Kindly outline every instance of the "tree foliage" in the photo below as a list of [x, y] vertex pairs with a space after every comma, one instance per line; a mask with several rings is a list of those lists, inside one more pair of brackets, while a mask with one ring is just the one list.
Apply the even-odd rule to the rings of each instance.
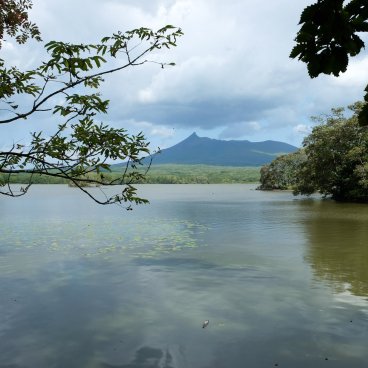
[[297, 180], [296, 173], [297, 169], [306, 159], [305, 155], [304, 150], [298, 150], [296, 152], [279, 156], [275, 159], [269, 164], [263, 166], [260, 171], [260, 181], [261, 185], [256, 189], [263, 190], [283, 190], [292, 188], [296, 184]]
[[368, 201], [368, 131], [366, 127], [361, 127], [358, 122], [358, 115], [364, 105], [361, 103], [357, 103], [349, 107], [354, 113], [350, 118], [344, 117], [344, 108], [332, 109], [332, 114], [318, 118], [320, 125], [316, 126], [308, 137], [306, 137], [303, 143], [307, 159], [299, 168], [297, 172], [298, 179], [295, 189], [295, 193], [306, 194], [310, 194], [317, 191], [326, 196], [329, 195], [334, 199], [344, 201]]
[[261, 189], [283, 189], [287, 187], [292, 187], [295, 194], [304, 194], [309, 195], [316, 192], [340, 201], [353, 201], [368, 202], [368, 129], [359, 125], [358, 115], [365, 104], [358, 102], [348, 108], [354, 113], [351, 117], [346, 117], [343, 108], [332, 109], [331, 114], [314, 118], [319, 124], [313, 128], [312, 133], [303, 140], [303, 148], [300, 152], [302, 156], [291, 154], [276, 159], [267, 167], [262, 168]]
[[[337, 76], [346, 71], [349, 60], [349, 56], [353, 57], [360, 53], [365, 45], [358, 33], [368, 31], [368, 2], [365, 0], [351, 0], [347, 2], [343, 0], [318, 0], [317, 2], [305, 8], [301, 15], [300, 22], [301, 27], [295, 39], [296, 43], [290, 55], [291, 58], [297, 58], [307, 64], [309, 74], [311, 78], [316, 77], [322, 73]], [[368, 125], [368, 105], [364, 105], [359, 115], [359, 121], [361, 125]], [[364, 99], [368, 103], [368, 85], [365, 90], [367, 92]]]
[[26, 42], [29, 37], [34, 38], [39, 41], [41, 41], [40, 31], [37, 26], [28, 20], [28, 11], [32, 6], [32, 0], [0, 0], [0, 50], [5, 34], [15, 38], [17, 42], [21, 44]]
[[[144, 177], [144, 172], [136, 170], [142, 157], [149, 154], [148, 143], [142, 133], [131, 136], [124, 128], [114, 129], [98, 119], [108, 112], [109, 100], [104, 99], [99, 91], [105, 76], [151, 62], [157, 63], [163, 68], [167, 64], [146, 59], [149, 55], [162, 49], [169, 49], [176, 46], [177, 38], [182, 35], [181, 29], [168, 25], [156, 31], [144, 27], [124, 32], [117, 32], [93, 44], [75, 44], [53, 41], [44, 44], [49, 57], [36, 68], [25, 71], [13, 66], [8, 67], [4, 60], [0, 59], [0, 125], [15, 124], [28, 119], [38, 118], [43, 114], [49, 114], [57, 127], [52, 135], [47, 135], [42, 132], [32, 132], [30, 144], [11, 144], [8, 149], [0, 152], [0, 172], [3, 178], [0, 184], [0, 193], [14, 197], [25, 194], [32, 183], [32, 175], [42, 175], [65, 179], [73, 183], [98, 203], [105, 204], [128, 202], [143, 203], [148, 201], [137, 196], [135, 188], [131, 184], [138, 181]], [[96, 197], [84, 188], [87, 184], [106, 185], [124, 184], [122, 191], [115, 195], [100, 199]], [[12, 174], [30, 173], [30, 182], [16, 193], [10, 185]], [[110, 163], [115, 160], [124, 161], [126, 165], [119, 177], [110, 181], [106, 181], [106, 172], [110, 170]], [[12, 28], [13, 23], [2, 20], [4, 29], [12, 36], [25, 27], [35, 38], [34, 29], [27, 26], [22, 22]], [[31, 5], [29, 1], [14, 2], [25, 9]], [[99, 175], [87, 175], [95, 172]], [[17, 42], [25, 41], [22, 37]]]

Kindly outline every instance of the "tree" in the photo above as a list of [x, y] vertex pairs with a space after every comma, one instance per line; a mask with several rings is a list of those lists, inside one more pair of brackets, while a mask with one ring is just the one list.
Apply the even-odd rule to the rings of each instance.
[[[301, 15], [300, 21], [301, 27], [295, 38], [296, 44], [290, 55], [291, 58], [297, 58], [307, 64], [309, 74], [311, 78], [315, 78], [322, 73], [337, 76], [341, 73], [346, 71], [349, 60], [349, 56], [355, 56], [359, 54], [364, 46], [363, 40], [359, 37], [358, 32], [368, 32], [368, 2], [365, 0], [351, 0], [345, 5], [346, 1], [342, 0], [318, 0], [317, 2], [305, 8]], [[361, 109], [359, 116], [359, 123], [364, 126], [368, 125], [368, 103]], [[368, 84], [365, 90], [366, 94], [364, 100], [368, 102]]]
[[[148, 143], [141, 132], [134, 136], [128, 134], [125, 129], [115, 129], [99, 121], [98, 117], [108, 112], [109, 101], [104, 99], [98, 91], [106, 75], [151, 62], [161, 66], [174, 65], [148, 60], [147, 55], [176, 46], [177, 40], [182, 34], [181, 29], [168, 25], [156, 31], [146, 28], [140, 28], [125, 32], [118, 32], [94, 44], [75, 44], [53, 41], [44, 44], [50, 58], [32, 70], [22, 71], [15, 66], [7, 67], [4, 60], [0, 58], [0, 125], [16, 123], [20, 121], [39, 117], [40, 114], [50, 114], [58, 127], [50, 137], [41, 132], [32, 132], [30, 145], [12, 144], [7, 150], [0, 152], [0, 193], [12, 197], [24, 195], [32, 183], [32, 177], [39, 175], [67, 179], [98, 203], [102, 204], [121, 203], [144, 203], [148, 201], [138, 197], [132, 183], [144, 178], [144, 172], [137, 170], [143, 156], [149, 155]], [[17, 43], [24, 43], [29, 36], [40, 40], [39, 32], [36, 26], [28, 22], [27, 11], [32, 5], [30, 0], [1, 1], [0, 39], [4, 37], [4, 32], [16, 37]], [[108, 185], [124, 184], [123, 189], [117, 194], [100, 199], [84, 188], [85, 184]], [[112, 180], [106, 180], [106, 172], [110, 170], [110, 163], [115, 160], [124, 161], [126, 164], [119, 177]], [[16, 193], [10, 185], [12, 177], [21, 173], [29, 173], [29, 183]]]
[[262, 166], [260, 173], [260, 181], [261, 185], [256, 189], [263, 190], [283, 190], [292, 188], [296, 184], [297, 180], [296, 173], [299, 166], [306, 160], [306, 156], [303, 149], [301, 149], [295, 152], [279, 156], [275, 159], [269, 164]]
[[344, 108], [332, 109], [332, 114], [317, 118], [320, 124], [313, 128], [312, 132], [303, 142], [304, 149], [307, 159], [299, 165], [296, 171], [297, 181], [294, 188], [296, 194], [311, 194], [317, 191], [336, 200], [343, 201], [359, 201], [364, 202], [368, 201], [368, 130], [358, 124], [358, 116], [363, 106], [361, 102], [348, 107], [355, 113], [349, 118], [344, 117]]
[[348, 108], [354, 113], [351, 117], [346, 117], [343, 108], [332, 109], [331, 114], [313, 118], [319, 124], [313, 128], [312, 132], [303, 140], [303, 148], [296, 152], [278, 157], [269, 164], [261, 167], [261, 184], [258, 189], [264, 190], [283, 189], [293, 189], [295, 195], [299, 194], [310, 195], [316, 192], [329, 196], [338, 201], [351, 201], [368, 202], [368, 129], [359, 125], [358, 116], [365, 103], [358, 102]]
[[1, 41], [3, 40], [5, 34], [15, 38], [18, 43], [25, 43], [29, 37], [34, 38], [39, 41], [41, 41], [40, 31], [36, 25], [28, 20], [28, 15], [27, 11], [32, 7], [32, 0], [0, 0], [0, 49], [2, 45]]

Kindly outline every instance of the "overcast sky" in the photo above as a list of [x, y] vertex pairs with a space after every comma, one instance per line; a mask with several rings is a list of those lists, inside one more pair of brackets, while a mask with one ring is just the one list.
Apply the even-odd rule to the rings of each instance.
[[[184, 35], [178, 42], [178, 48], [160, 56], [163, 61], [176, 63], [175, 67], [161, 69], [159, 65], [145, 65], [107, 79], [103, 91], [105, 96], [111, 100], [111, 109], [104, 121], [116, 127], [124, 127], [135, 133], [142, 130], [152, 143], [152, 148], [172, 146], [195, 131], [198, 135], [221, 139], [246, 139], [251, 141], [278, 140], [299, 146], [311, 127], [310, 116], [328, 112], [331, 107], [344, 106], [363, 98], [363, 90], [368, 81], [368, 56], [367, 51], [350, 61], [349, 70], [339, 78], [324, 76], [311, 80], [308, 76], [305, 64], [288, 58], [297, 31], [300, 12], [313, 0], [277, 0], [269, 1], [241, 0], [88, 0], [35, 0], [31, 18], [40, 28], [44, 41], [59, 40], [74, 42], [96, 42], [103, 37], [119, 30], [123, 31], [143, 26], [156, 29], [170, 23], [182, 28]], [[0, 55], [9, 62], [26, 69], [35, 65], [42, 59], [42, 48], [34, 42], [19, 46], [10, 42], [5, 43]], [[0, 126], [0, 148], [14, 141], [25, 141], [32, 122], [22, 121], [10, 126]], [[41, 121], [49, 127], [56, 123], [44, 116], [37, 118], [36, 127]]]

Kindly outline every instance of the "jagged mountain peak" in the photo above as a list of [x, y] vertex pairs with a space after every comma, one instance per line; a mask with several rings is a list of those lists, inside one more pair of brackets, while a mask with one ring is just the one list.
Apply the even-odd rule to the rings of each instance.
[[259, 166], [270, 162], [279, 155], [296, 151], [299, 148], [283, 142], [275, 141], [252, 142], [245, 140], [233, 140], [229, 141], [223, 140], [213, 139], [206, 137], [199, 137], [195, 131], [190, 136], [172, 147], [162, 150], [160, 154], [154, 157], [153, 164], [202, 164], [224, 166]]

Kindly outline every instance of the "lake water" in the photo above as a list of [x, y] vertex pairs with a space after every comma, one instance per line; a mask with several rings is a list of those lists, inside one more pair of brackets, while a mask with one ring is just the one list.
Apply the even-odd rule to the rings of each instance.
[[[356, 204], [338, 204], [325, 200], [294, 197], [288, 192], [259, 192], [251, 185], [149, 185], [140, 187], [140, 194], [150, 199], [151, 204], [126, 211], [116, 206], [103, 207], [94, 203], [76, 189], [55, 185], [32, 187], [28, 195], [18, 199], [0, 198], [0, 368], [234, 368], [241, 367], [258, 368], [275, 367], [304, 368], [335, 367], [364, 368], [368, 363], [368, 206]], [[209, 326], [203, 330], [202, 322], [209, 319]]]

